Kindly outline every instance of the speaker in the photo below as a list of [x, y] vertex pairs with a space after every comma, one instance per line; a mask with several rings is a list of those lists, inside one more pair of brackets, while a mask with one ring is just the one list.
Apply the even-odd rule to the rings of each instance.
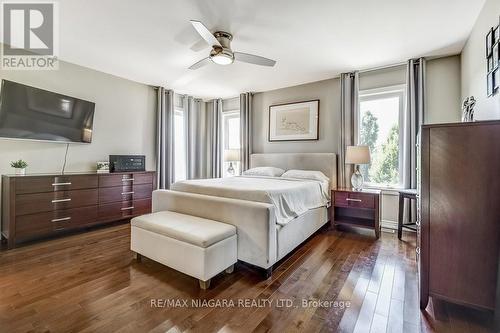
[[110, 172], [132, 172], [145, 171], [145, 155], [109, 155], [110, 168]]

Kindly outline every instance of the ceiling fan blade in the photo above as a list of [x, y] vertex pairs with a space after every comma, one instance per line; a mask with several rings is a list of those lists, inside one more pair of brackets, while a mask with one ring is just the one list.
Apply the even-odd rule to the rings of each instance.
[[238, 52], [234, 52], [235, 61], [236, 60], [253, 64], [257, 65], [273, 67], [276, 63], [276, 61], [270, 59], [255, 55], [244, 53]]
[[216, 45], [222, 47], [220, 43], [215, 37], [202, 22], [194, 20], [190, 20], [191, 23], [196, 30], [207, 43], [211, 46], [212, 46]]
[[189, 69], [194, 70], [195, 70], [204, 66], [211, 62], [210, 58], [208, 57], [197, 62], [189, 67]]

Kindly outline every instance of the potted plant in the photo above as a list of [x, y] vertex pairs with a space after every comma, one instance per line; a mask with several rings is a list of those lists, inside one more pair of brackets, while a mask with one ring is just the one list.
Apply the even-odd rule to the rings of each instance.
[[16, 161], [12, 161], [10, 165], [11, 165], [11, 167], [15, 168], [15, 174], [18, 175], [25, 175], [26, 168], [28, 165], [29, 164], [25, 161], [20, 159], [21, 160]]

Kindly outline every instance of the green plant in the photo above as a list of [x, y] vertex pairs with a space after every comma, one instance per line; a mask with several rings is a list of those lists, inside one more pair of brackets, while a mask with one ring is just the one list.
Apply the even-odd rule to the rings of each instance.
[[13, 161], [10, 163], [11, 167], [15, 168], [22, 169], [26, 168], [28, 165], [29, 164], [25, 161], [21, 159], [17, 161]]

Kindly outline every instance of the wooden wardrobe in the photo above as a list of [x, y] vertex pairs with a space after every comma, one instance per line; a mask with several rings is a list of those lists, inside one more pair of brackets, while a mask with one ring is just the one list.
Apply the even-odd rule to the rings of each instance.
[[418, 242], [420, 287], [420, 305], [423, 310], [427, 305], [429, 296], [472, 307], [494, 309], [500, 246], [500, 121], [479, 121], [481, 122], [428, 125], [423, 126], [421, 133], [421, 185], [419, 203], [419, 215], [420, 229]]

